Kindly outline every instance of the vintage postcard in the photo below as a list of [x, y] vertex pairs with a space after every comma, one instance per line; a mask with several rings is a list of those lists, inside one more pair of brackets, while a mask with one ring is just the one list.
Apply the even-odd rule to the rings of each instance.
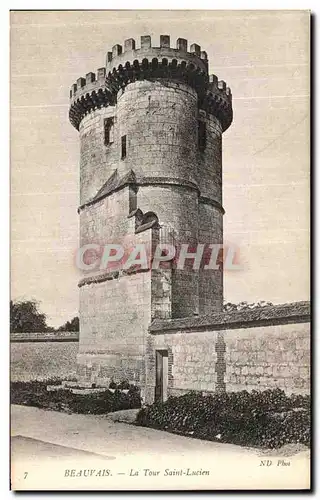
[[11, 11], [11, 290], [10, 313], [11, 376], [11, 488], [19, 490], [310, 490], [310, 302], [309, 287], [310, 66], [310, 12], [306, 10], [217, 10], [39, 11]]

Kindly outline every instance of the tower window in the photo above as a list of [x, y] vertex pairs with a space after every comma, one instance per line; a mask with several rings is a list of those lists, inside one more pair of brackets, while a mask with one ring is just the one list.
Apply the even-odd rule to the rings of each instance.
[[137, 209], [137, 188], [131, 185], [129, 187], [129, 214], [133, 211]]
[[198, 123], [198, 148], [200, 152], [204, 152], [206, 147], [206, 126], [205, 122], [199, 120]]
[[114, 118], [112, 117], [113, 118], [108, 118], [104, 120], [104, 143], [106, 146], [114, 142]]
[[121, 137], [121, 159], [124, 159], [126, 156], [127, 152], [127, 148], [126, 135], [125, 135]]

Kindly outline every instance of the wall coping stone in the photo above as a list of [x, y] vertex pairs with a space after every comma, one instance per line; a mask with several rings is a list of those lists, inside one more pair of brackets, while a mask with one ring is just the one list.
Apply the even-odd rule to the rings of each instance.
[[16, 333], [10, 332], [10, 342], [71, 342], [79, 342], [79, 332], [36, 332]]
[[228, 312], [219, 312], [198, 316], [163, 320], [157, 319], [153, 320], [149, 328], [149, 332], [155, 335], [167, 332], [177, 332], [183, 330], [195, 330], [199, 331], [210, 330], [222, 330], [248, 328], [275, 325], [310, 322], [310, 301], [301, 301], [299, 302], [267, 306], [244, 310]]

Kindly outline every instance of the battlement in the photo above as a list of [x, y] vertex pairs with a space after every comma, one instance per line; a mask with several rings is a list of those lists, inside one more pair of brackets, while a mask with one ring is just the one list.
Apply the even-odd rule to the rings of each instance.
[[207, 53], [201, 50], [201, 46], [195, 43], [191, 44], [188, 52], [188, 40], [181, 38], [176, 39], [176, 48], [170, 47], [170, 35], [160, 35], [160, 47], [153, 47], [151, 43], [151, 36], [145, 35], [140, 38], [140, 48], [136, 48], [136, 41], [132, 38], [125, 40], [124, 45], [116, 44], [107, 54], [105, 67], [98, 68], [97, 73], [89, 72], [85, 77], [79, 77], [70, 90], [71, 107], [69, 115], [71, 123], [78, 129], [82, 118], [91, 110], [115, 104], [118, 91], [122, 89], [128, 84], [137, 80], [150, 79], [170, 79], [186, 83], [195, 89], [198, 94], [200, 107], [208, 112], [222, 117], [222, 127], [224, 131], [229, 126], [232, 120], [232, 97], [231, 92], [224, 81], [219, 81], [215, 75], [208, 75], [208, 62]]
[[213, 74], [209, 75], [209, 81], [207, 89], [208, 94], [218, 92], [222, 97], [226, 96], [229, 101], [232, 102], [232, 94], [230, 88], [228, 87], [227, 86], [226, 82], [222, 80], [218, 80], [217, 76]]
[[183, 66], [192, 70], [199, 69], [207, 74], [208, 70], [208, 64], [207, 53], [201, 50], [199, 45], [194, 43], [190, 45], [190, 49], [188, 53], [188, 40], [179, 37], [176, 42], [176, 48], [170, 48], [170, 36], [166, 35], [160, 35], [160, 47], [151, 47], [151, 35], [141, 36], [141, 47], [137, 50], [135, 40], [131, 38], [124, 41], [124, 46], [117, 44], [112, 47], [112, 50], [107, 53], [106, 60], [106, 66], [98, 69], [96, 74], [92, 72], [87, 73], [85, 78], [81, 77], [73, 84], [70, 90], [70, 99], [89, 91], [96, 90], [102, 86], [106, 77], [115, 70], [119, 70], [119, 65], [126, 67], [128, 62], [132, 64], [137, 60], [139, 62], [146, 58], [151, 62], [157, 58], [159, 63], [161, 58], [168, 58], [167, 63], [171, 64], [173, 59], [183, 60]]
[[[158, 49], [170, 49], [170, 35], [160, 35], [160, 45], [155, 47], [152, 46], [151, 39], [151, 35], [144, 35], [140, 37], [140, 48], [141, 50]], [[132, 38], [131, 38], [124, 41], [124, 46], [119, 45], [115, 45], [112, 47], [112, 51], [108, 52], [107, 60], [107, 64], [112, 60], [114, 56], [118, 56], [125, 52], [133, 50], [139, 50], [136, 47], [136, 41]], [[188, 53], [188, 41], [182, 38], [178, 38], [176, 41], [176, 46], [174, 50], [177, 52]], [[196, 55], [202, 59], [207, 59], [207, 55], [206, 52], [202, 51], [200, 46], [194, 43], [190, 45], [189, 53]]]
[[201, 47], [196, 43], [191, 44], [188, 52], [188, 40], [181, 38], [177, 38], [175, 48], [170, 46], [170, 35], [160, 35], [160, 42], [159, 46], [152, 46], [151, 35], [145, 35], [140, 37], [140, 48], [136, 48], [136, 41], [131, 38], [124, 41], [124, 46], [117, 44], [112, 47], [112, 50], [107, 53], [106, 64], [107, 73], [127, 61], [131, 62], [135, 59], [141, 60], [146, 57], [151, 60], [156, 57], [159, 61], [163, 58], [167, 58], [169, 64], [174, 59], [185, 60], [186, 64], [192, 64], [207, 73], [208, 67], [207, 52], [201, 51]]
[[206, 94], [200, 107], [207, 112], [217, 117], [221, 124], [223, 132], [231, 125], [233, 117], [232, 100], [232, 94], [230, 89], [227, 85], [225, 81], [219, 80], [217, 76], [212, 73], [209, 77], [209, 81], [207, 87]]

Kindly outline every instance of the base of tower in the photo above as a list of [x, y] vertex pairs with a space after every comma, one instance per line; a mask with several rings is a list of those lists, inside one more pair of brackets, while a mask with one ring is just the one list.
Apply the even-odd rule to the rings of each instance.
[[125, 380], [141, 389], [144, 403], [149, 404], [155, 401], [164, 401], [171, 396], [179, 396], [191, 391], [206, 393], [246, 391], [261, 391], [278, 388], [282, 389], [286, 394], [310, 394], [310, 304], [307, 302], [289, 303], [231, 312], [215, 313], [210, 315], [168, 320], [154, 320], [144, 338], [140, 352], [132, 345], [122, 353], [111, 351], [119, 346], [109, 342], [110, 351], [100, 352], [91, 348], [90, 352], [80, 352], [77, 357], [79, 381], [94, 383], [98, 385], [108, 385], [112, 380], [118, 384]]
[[126, 381], [130, 384], [141, 387], [144, 383], [144, 359], [140, 356], [127, 356], [111, 353], [101, 353], [97, 352], [83, 353], [79, 352], [77, 356], [77, 377], [80, 384], [94, 384], [97, 386], [104, 386], [108, 387], [112, 381], [117, 384]]

